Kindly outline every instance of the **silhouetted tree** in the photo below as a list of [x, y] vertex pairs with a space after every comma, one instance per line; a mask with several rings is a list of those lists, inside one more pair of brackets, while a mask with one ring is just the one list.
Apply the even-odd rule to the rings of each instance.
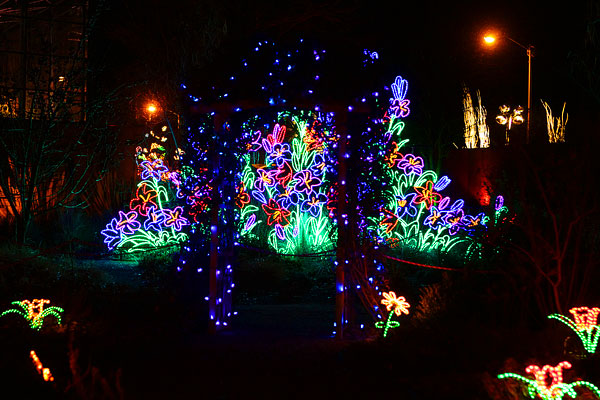
[[515, 225], [517, 229], [510, 241], [509, 248], [513, 248], [511, 264], [505, 266], [506, 270], [521, 282], [524, 291], [533, 295], [540, 310], [547, 314], [554, 311], [563, 312], [566, 307], [580, 305], [592, 301], [595, 273], [600, 263], [596, 255], [600, 244], [598, 232], [599, 212], [599, 192], [594, 184], [595, 176], [589, 169], [584, 149], [568, 147], [564, 145], [553, 145], [536, 155], [524, 151], [520, 152], [522, 162], [514, 162], [510, 174], [513, 178], [504, 193], [510, 193], [516, 213]]
[[[118, 90], [97, 91], [91, 95], [87, 90], [88, 83], [92, 78], [87, 61], [87, 40], [93, 25], [94, 17], [86, 24], [73, 24], [80, 28], [74, 31], [71, 26], [60, 25], [55, 28], [65, 30], [64, 36], [54, 36], [51, 30], [47, 35], [33, 38], [40, 21], [53, 17], [63, 3], [57, 2], [44, 9], [37, 8], [36, 18], [29, 20], [26, 15], [34, 9], [27, 9], [26, 5], [19, 10], [21, 17], [18, 27], [30, 41], [22, 44], [19, 56], [16, 60], [17, 68], [3, 68], [0, 82], [17, 82], [17, 84], [0, 86], [0, 103], [5, 105], [0, 121], [0, 191], [4, 196], [0, 200], [6, 215], [14, 222], [14, 237], [19, 244], [26, 241], [29, 226], [33, 219], [57, 208], [70, 207], [81, 208], [87, 206], [82, 195], [105, 172], [114, 148], [116, 103]], [[42, 55], [30, 53], [34, 45]], [[73, 11], [72, 3], [67, 4], [66, 12]], [[8, 29], [2, 33], [9, 36], [12, 32]]]

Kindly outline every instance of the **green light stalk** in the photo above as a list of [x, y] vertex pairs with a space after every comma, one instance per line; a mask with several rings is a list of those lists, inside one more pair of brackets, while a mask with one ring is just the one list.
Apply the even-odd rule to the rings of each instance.
[[383, 333], [383, 337], [387, 337], [388, 331], [388, 329], [392, 328], [396, 328], [400, 326], [399, 322], [397, 321], [393, 321], [391, 316], [395, 315], [393, 309], [389, 314], [385, 324], [381, 321], [376, 322], [375, 326], [380, 329], [384, 329]]

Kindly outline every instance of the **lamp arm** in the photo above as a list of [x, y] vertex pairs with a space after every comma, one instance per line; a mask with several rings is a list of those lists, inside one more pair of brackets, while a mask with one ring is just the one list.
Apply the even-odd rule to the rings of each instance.
[[507, 36], [503, 36], [515, 44], [524, 49], [527, 50], [530, 48], [523, 45], [515, 40]]

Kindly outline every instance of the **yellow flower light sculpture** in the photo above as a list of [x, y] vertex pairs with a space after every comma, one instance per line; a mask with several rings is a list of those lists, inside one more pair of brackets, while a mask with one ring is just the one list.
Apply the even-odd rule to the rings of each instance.
[[393, 315], [400, 316], [404, 313], [408, 316], [410, 304], [406, 300], [404, 296], [397, 297], [395, 292], [391, 291], [389, 292], [384, 292], [382, 301], [381, 299], [381, 304], [385, 305], [388, 312], [390, 312], [387, 319], [385, 323], [382, 321], [378, 321], [375, 325], [377, 328], [384, 329], [383, 337], [387, 337], [388, 329], [391, 328], [395, 328], [400, 325], [398, 321], [392, 321]]

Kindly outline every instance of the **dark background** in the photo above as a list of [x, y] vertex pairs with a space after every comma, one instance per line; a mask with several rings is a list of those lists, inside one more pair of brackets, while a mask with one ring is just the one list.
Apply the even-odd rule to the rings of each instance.
[[[532, 66], [532, 101], [533, 107], [532, 134], [545, 135], [545, 115], [539, 99], [547, 100], [557, 115], [566, 100], [569, 117], [568, 133], [574, 138], [597, 117], [598, 102], [589, 96], [590, 86], [575, 68], [576, 57], [589, 55], [591, 50], [585, 46], [587, 24], [593, 17], [594, 2], [568, 2], [554, 8], [543, 2], [399, 2], [335, 1], [326, 3], [306, 1], [275, 2], [271, 1], [188, 1], [168, 2], [154, 1], [103, 2], [99, 5], [106, 11], [99, 18], [92, 37], [90, 57], [103, 71], [97, 82], [102, 85], [123, 82], [143, 82], [143, 88], [137, 88], [132, 105], [136, 108], [149, 92], [164, 97], [176, 104], [176, 89], [183, 81], [193, 90], [220, 79], [225, 66], [245, 56], [259, 39], [267, 39], [286, 44], [301, 37], [311, 40], [330, 51], [339, 52], [335, 65], [336, 82], [332, 84], [332, 91], [353, 90], [352, 86], [344, 88], [344, 82], [360, 86], [353, 61], [361, 59], [363, 49], [379, 52], [379, 79], [389, 85], [398, 74], [410, 81], [409, 94], [413, 107], [415, 125], [433, 124], [427, 118], [450, 123], [455, 136], [446, 139], [459, 145], [462, 131], [462, 82], [474, 93], [480, 89], [492, 131], [498, 128], [493, 120], [499, 106], [503, 104], [527, 106], [527, 58], [525, 50], [506, 40], [500, 40], [493, 49], [483, 48], [481, 35], [490, 29], [501, 32], [526, 46], [530, 44], [536, 48]], [[432, 138], [423, 137], [420, 144], [428, 145]]]

